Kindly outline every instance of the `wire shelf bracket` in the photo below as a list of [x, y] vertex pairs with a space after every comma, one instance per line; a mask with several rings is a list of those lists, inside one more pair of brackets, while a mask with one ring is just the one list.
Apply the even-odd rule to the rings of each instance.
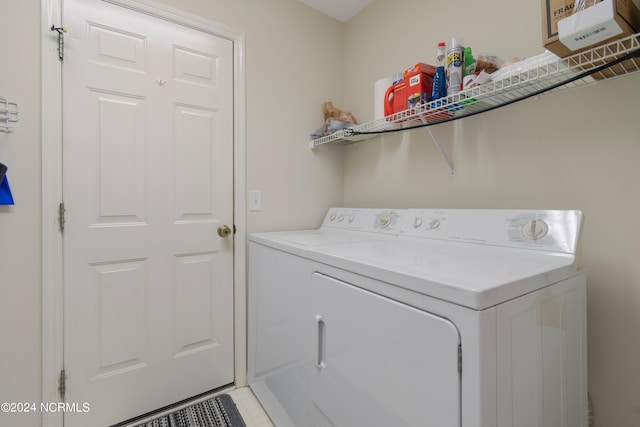
[[[433, 133], [430, 126], [426, 126], [426, 129], [432, 140], [439, 150], [441, 155], [448, 165], [451, 176], [455, 175], [455, 168], [453, 163], [440, 143]], [[420, 119], [425, 126], [428, 122], [424, 116], [420, 114]]]

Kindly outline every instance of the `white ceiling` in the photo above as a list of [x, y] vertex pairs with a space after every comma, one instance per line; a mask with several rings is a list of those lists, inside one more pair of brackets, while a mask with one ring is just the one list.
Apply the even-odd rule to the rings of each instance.
[[298, 1], [319, 11], [333, 18], [345, 23], [371, 3], [372, 0], [298, 0]]

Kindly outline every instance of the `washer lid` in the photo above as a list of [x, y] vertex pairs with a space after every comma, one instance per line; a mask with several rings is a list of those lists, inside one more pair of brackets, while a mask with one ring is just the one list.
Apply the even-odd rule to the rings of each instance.
[[310, 249], [325, 246], [336, 245], [380, 239], [382, 236], [371, 233], [346, 230], [325, 229], [324, 229], [255, 233], [249, 234], [248, 239], [250, 241], [273, 247], [291, 253], [300, 254]]
[[368, 241], [395, 237], [401, 233], [401, 227], [405, 222], [404, 217], [408, 211], [401, 209], [344, 208], [329, 208], [319, 229], [290, 231], [283, 231], [256, 233], [249, 234], [248, 239], [254, 242], [273, 247], [293, 254], [304, 255], [306, 250], [322, 246], [334, 245], [362, 241]]
[[485, 309], [568, 278], [575, 273], [575, 256], [571, 254], [523, 249], [517, 249], [465, 243], [422, 239], [405, 238], [392, 240], [359, 242], [316, 248], [309, 251], [312, 259], [423, 294], [477, 310]]

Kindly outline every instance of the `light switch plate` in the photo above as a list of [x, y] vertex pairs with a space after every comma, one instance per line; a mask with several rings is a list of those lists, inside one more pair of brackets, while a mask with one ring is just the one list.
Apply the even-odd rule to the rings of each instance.
[[249, 195], [248, 210], [251, 211], [261, 211], [262, 207], [262, 195], [261, 191], [257, 190], [251, 190], [253, 191], [249, 191]]

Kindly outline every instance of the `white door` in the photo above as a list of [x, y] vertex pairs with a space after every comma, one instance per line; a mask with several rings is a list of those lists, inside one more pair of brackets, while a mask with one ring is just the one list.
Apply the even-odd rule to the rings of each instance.
[[66, 224], [64, 235], [64, 364], [67, 377], [66, 401], [90, 405], [88, 413], [65, 412], [65, 426], [106, 426], [233, 382], [233, 236], [221, 238], [216, 230], [225, 223], [232, 227], [233, 50], [231, 41], [100, 0], [64, 0], [63, 17], [67, 32], [63, 70], [63, 178]]
[[456, 327], [448, 320], [414, 308], [315, 272], [312, 278], [312, 302], [314, 317], [314, 363], [311, 376], [311, 395], [314, 420], [308, 425], [346, 427], [364, 426], [371, 427], [395, 426], [457, 427], [461, 425], [461, 400], [459, 362], [459, 333]]

